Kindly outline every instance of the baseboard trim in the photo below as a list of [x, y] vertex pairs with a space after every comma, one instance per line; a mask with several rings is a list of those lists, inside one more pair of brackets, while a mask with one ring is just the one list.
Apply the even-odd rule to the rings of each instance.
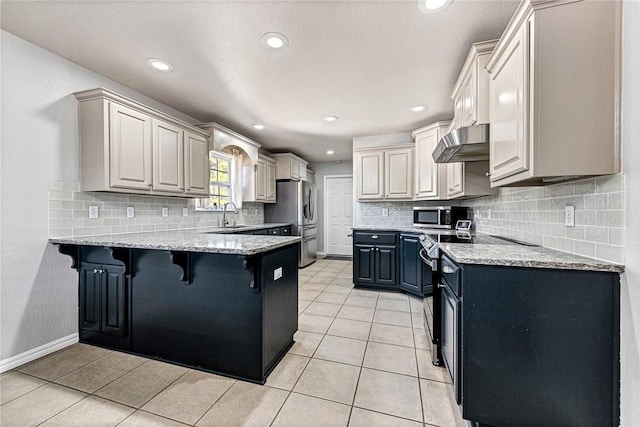
[[59, 339], [27, 351], [0, 361], [0, 373], [2, 373], [15, 368], [69, 346], [79, 342], [79, 333], [75, 333]]
[[317, 254], [317, 256], [325, 256], [326, 254], [327, 253], [323, 252], [318, 251]]

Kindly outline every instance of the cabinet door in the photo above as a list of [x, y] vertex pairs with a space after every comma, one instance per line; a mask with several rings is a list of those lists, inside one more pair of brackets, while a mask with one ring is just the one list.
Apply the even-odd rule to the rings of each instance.
[[463, 82], [462, 93], [462, 114], [461, 123], [464, 127], [473, 125], [476, 121], [476, 112], [477, 110], [476, 106], [475, 85], [476, 79], [473, 71], [471, 69]]
[[386, 190], [385, 199], [412, 199], [412, 181], [413, 174], [412, 169], [413, 163], [412, 159], [413, 155], [413, 149], [401, 149], [397, 150], [387, 150], [385, 153], [385, 188]]
[[447, 163], [447, 196], [450, 197], [458, 195], [464, 192], [464, 186], [463, 188], [464, 181], [464, 164], [461, 162], [454, 163]]
[[186, 131], [184, 132], [185, 144], [185, 190], [186, 194], [206, 196], [209, 194], [209, 156], [208, 141], [205, 137]]
[[110, 116], [109, 121], [110, 137], [110, 186], [115, 187], [149, 190], [152, 185], [152, 121], [149, 116], [136, 110], [113, 103], [109, 103]]
[[265, 200], [267, 196], [267, 163], [263, 160], [259, 159], [257, 164], [256, 175], [256, 200]]
[[442, 358], [451, 378], [454, 389], [454, 394], [457, 402], [460, 403], [459, 359], [459, 351], [458, 332], [459, 328], [458, 305], [458, 301], [449, 290], [446, 286], [442, 287], [441, 298], [441, 342]]
[[101, 281], [101, 331], [104, 333], [119, 336], [123, 336], [127, 335], [128, 321], [128, 311], [126, 290], [126, 282], [124, 272], [124, 268], [119, 266], [102, 266]]
[[354, 275], [353, 279], [354, 283], [369, 284], [374, 284], [374, 258], [375, 246], [369, 245], [354, 245], [354, 254], [353, 259]]
[[416, 236], [400, 235], [400, 255], [399, 259], [400, 265], [399, 272], [400, 274], [399, 287], [415, 294], [422, 295], [422, 267], [423, 263], [419, 256], [419, 252], [422, 247], [419, 242], [419, 238]]
[[82, 263], [80, 271], [79, 290], [79, 325], [81, 329], [93, 331], [99, 331], [101, 322], [100, 315], [100, 299], [101, 277], [99, 273], [100, 265], [88, 263]]
[[184, 151], [184, 132], [182, 128], [173, 125], [156, 119], [152, 119], [153, 129], [153, 190], [167, 192], [180, 193], [184, 192], [184, 161], [183, 157]]
[[490, 76], [490, 172], [492, 181], [512, 175], [529, 169], [529, 145], [526, 122], [527, 112], [527, 53], [526, 39], [528, 26], [524, 25], [507, 46], [497, 62]]
[[439, 129], [435, 128], [420, 134], [416, 136], [415, 185], [415, 199], [435, 199], [439, 198], [440, 165], [434, 162], [432, 155], [439, 138]]
[[396, 246], [377, 246], [375, 252], [375, 263], [374, 280], [376, 284], [392, 286], [396, 286], [397, 282], [396, 275]]
[[267, 163], [267, 176], [266, 181], [267, 179], [266, 187], [267, 185], [266, 199], [269, 201], [276, 201], [276, 166], [273, 164]]
[[380, 200], [384, 198], [384, 151], [365, 151], [356, 153], [356, 180], [357, 196], [358, 200]]

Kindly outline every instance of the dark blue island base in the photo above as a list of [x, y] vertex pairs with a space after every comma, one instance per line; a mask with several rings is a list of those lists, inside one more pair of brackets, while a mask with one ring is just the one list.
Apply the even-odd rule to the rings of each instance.
[[262, 253], [245, 255], [102, 247], [79, 245], [59, 245], [59, 251], [74, 258], [73, 267], [79, 271], [79, 329], [81, 342], [115, 349], [230, 377], [263, 384], [269, 374], [293, 344], [293, 335], [297, 329], [298, 276], [297, 265], [298, 243]]

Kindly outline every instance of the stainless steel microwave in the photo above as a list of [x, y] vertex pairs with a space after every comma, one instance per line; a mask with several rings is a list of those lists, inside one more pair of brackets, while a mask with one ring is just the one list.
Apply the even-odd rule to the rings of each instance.
[[457, 220], [468, 219], [469, 211], [468, 207], [452, 206], [439, 206], [435, 207], [413, 207], [413, 225], [417, 227], [453, 229], [455, 227]]

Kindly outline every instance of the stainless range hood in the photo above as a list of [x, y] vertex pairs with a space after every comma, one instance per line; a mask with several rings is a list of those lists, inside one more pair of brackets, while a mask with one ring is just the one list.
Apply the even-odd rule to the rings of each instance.
[[456, 129], [445, 135], [438, 143], [432, 155], [436, 163], [445, 163], [489, 160], [489, 124], [480, 124]]

